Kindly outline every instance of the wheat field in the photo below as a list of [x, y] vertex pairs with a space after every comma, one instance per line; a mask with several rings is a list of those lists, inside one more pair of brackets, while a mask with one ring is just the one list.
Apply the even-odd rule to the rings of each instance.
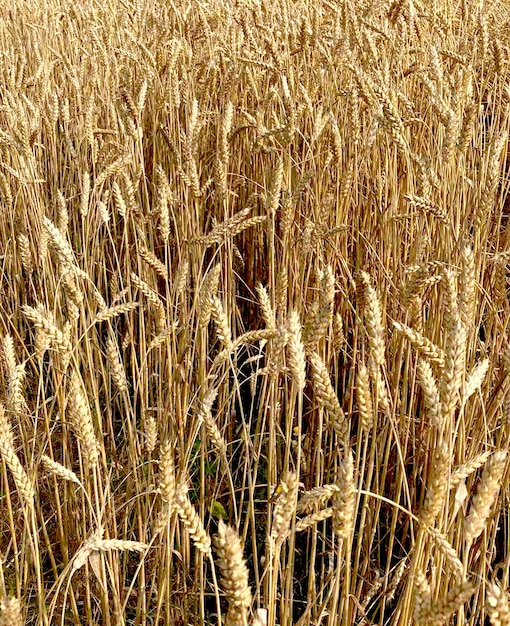
[[510, 310], [508, 276], [510, 260], [510, 4], [497, 0], [2, 0], [0, 14], [0, 625], [285, 626], [510, 625]]

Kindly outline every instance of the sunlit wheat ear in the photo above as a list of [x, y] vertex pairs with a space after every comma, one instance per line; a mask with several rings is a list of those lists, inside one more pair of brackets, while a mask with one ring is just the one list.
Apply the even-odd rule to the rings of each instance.
[[424, 525], [428, 527], [432, 527], [443, 507], [448, 488], [448, 475], [450, 467], [450, 455], [447, 444], [440, 440], [429, 465], [430, 478], [427, 482], [427, 491], [422, 513], [420, 517]]
[[461, 269], [459, 277], [459, 309], [461, 319], [466, 329], [470, 329], [474, 322], [476, 306], [476, 292], [475, 269], [475, 261], [473, 249], [469, 246], [464, 246], [461, 253]]
[[456, 551], [446, 537], [438, 530], [434, 528], [426, 528], [427, 532], [432, 539], [439, 553], [443, 555], [457, 578], [464, 578], [464, 567]]
[[179, 517], [187, 530], [196, 548], [205, 555], [208, 556], [211, 554], [211, 540], [204, 527], [203, 523], [191, 502], [188, 495], [188, 490], [185, 485], [181, 485], [176, 491], [175, 500]]
[[156, 292], [144, 281], [132, 272], [131, 275], [131, 281], [136, 288], [140, 290], [143, 294], [154, 307], [156, 310], [156, 329], [158, 333], [163, 332], [166, 327], [166, 311], [163, 303]]
[[426, 623], [428, 614], [429, 616], [432, 597], [430, 585], [424, 573], [422, 571], [415, 574], [413, 582], [414, 592], [414, 604], [413, 611], [416, 624], [420, 626]]
[[506, 464], [507, 452], [502, 450], [494, 452], [485, 465], [480, 482], [478, 486], [477, 493], [473, 496], [468, 516], [466, 519], [464, 529], [464, 535], [467, 547], [471, 546], [472, 542], [483, 532], [492, 507], [498, 495]]
[[372, 428], [374, 419], [373, 407], [370, 387], [369, 374], [368, 370], [364, 363], [359, 363], [356, 386], [357, 396], [357, 401], [359, 413], [360, 425], [363, 431], [367, 432]]
[[59, 259], [62, 263], [66, 263], [71, 265], [75, 265], [75, 259], [74, 252], [67, 240], [62, 233], [62, 232], [48, 217], [43, 217], [43, 224], [47, 233], [49, 240]]
[[270, 537], [270, 545], [273, 550], [282, 544], [288, 535], [292, 518], [296, 510], [296, 504], [298, 489], [298, 475], [294, 472], [288, 472], [280, 482], [280, 492], [273, 510], [273, 516]]
[[307, 529], [312, 527], [321, 522], [332, 517], [334, 510], [332, 506], [327, 508], [311, 514], [301, 519], [296, 523], [295, 528], [295, 532], [301, 532]]
[[252, 597], [248, 579], [248, 570], [243, 555], [243, 549], [240, 538], [235, 530], [220, 520], [217, 534], [213, 540], [217, 555], [217, 563], [220, 569], [222, 586], [229, 604], [227, 619], [228, 623], [246, 624], [248, 611], [251, 605]]
[[335, 279], [332, 268], [329, 265], [320, 272], [319, 279], [319, 285], [320, 291], [318, 305], [318, 310], [311, 320], [307, 320], [306, 327], [305, 342], [308, 348], [313, 348], [326, 334], [333, 320], [333, 311], [335, 296]]
[[459, 401], [459, 392], [463, 383], [465, 368], [467, 336], [465, 327], [460, 317], [458, 303], [456, 277], [453, 270], [446, 268], [443, 274], [446, 289], [445, 326], [447, 337], [447, 343], [445, 349], [445, 365], [441, 378], [439, 388], [442, 405], [443, 423], [448, 424]]
[[145, 422], [144, 436], [145, 438], [145, 448], [148, 454], [152, 454], [156, 447], [158, 440], [158, 432], [156, 419], [152, 416], [148, 416]]
[[430, 607], [427, 611], [423, 611], [419, 624], [443, 624], [447, 622], [455, 612], [462, 608], [464, 604], [468, 601], [475, 591], [475, 586], [469, 582], [465, 582], [453, 588], [445, 599], [435, 602], [431, 602]]
[[27, 274], [31, 274], [34, 270], [34, 265], [33, 258], [28, 237], [24, 234], [18, 234], [18, 240], [19, 250], [23, 268]]
[[304, 388], [306, 383], [306, 359], [304, 346], [301, 333], [301, 325], [298, 312], [294, 310], [289, 313], [287, 329], [288, 331], [288, 339], [287, 348], [289, 359], [289, 364], [292, 375], [297, 387], [301, 392]]
[[206, 394], [200, 405], [197, 416], [200, 423], [203, 423], [206, 429], [208, 437], [216, 447], [222, 458], [224, 461], [226, 459], [227, 449], [227, 444], [212, 414], [211, 410], [218, 393], [218, 388], [211, 387]]
[[16, 597], [12, 596], [10, 597], [6, 597], [0, 600], [0, 626], [23, 626], [24, 623], [22, 606], [21, 601]]
[[332, 498], [333, 518], [333, 529], [337, 537], [349, 541], [353, 531], [356, 510], [356, 488], [354, 480], [354, 462], [352, 453], [350, 450], [339, 465], [337, 484], [340, 489], [334, 493]]
[[175, 506], [176, 492], [176, 483], [174, 457], [174, 445], [169, 439], [161, 445], [160, 458], [159, 490], [163, 500], [171, 509]]
[[491, 626], [510, 626], [510, 599], [507, 591], [503, 589], [495, 582], [489, 582], [487, 585], [487, 611], [489, 615]]
[[71, 345], [69, 340], [61, 330], [56, 327], [53, 321], [49, 316], [47, 312], [43, 309], [42, 305], [35, 308], [26, 305], [22, 307], [24, 315], [34, 324], [36, 331], [42, 332], [47, 342], [66, 359], [70, 358], [71, 352]]
[[125, 369], [121, 359], [120, 352], [116, 341], [112, 334], [106, 339], [106, 355], [109, 366], [112, 379], [115, 385], [121, 393], [128, 393], [128, 386]]
[[0, 405], [0, 453], [2, 457], [13, 476], [16, 487], [20, 495], [29, 507], [33, 506], [34, 495], [35, 491], [33, 481], [29, 478], [18, 457], [15, 450], [13, 433], [3, 405]]
[[206, 275], [200, 292], [198, 307], [199, 315], [199, 328], [205, 328], [209, 323], [211, 317], [213, 297], [216, 296], [218, 290], [221, 271], [221, 266], [218, 262]]
[[335, 494], [340, 490], [340, 486], [337, 484], [332, 484], [328, 485], [324, 485], [305, 492], [298, 501], [297, 506], [297, 512], [301, 513], [304, 512], [311, 511], [321, 506]]
[[123, 314], [128, 313], [134, 310], [139, 306], [139, 302], [129, 302], [121, 304], [103, 308], [99, 311], [94, 320], [97, 323], [111, 320]]
[[7, 334], [3, 341], [3, 353], [5, 370], [8, 384], [7, 393], [7, 410], [15, 414], [26, 408], [26, 402], [23, 391], [25, 376], [25, 364], [17, 364], [17, 359], [15, 351], [13, 338]]
[[401, 323], [393, 320], [393, 327], [408, 340], [421, 357], [425, 357], [429, 360], [437, 363], [441, 368], [444, 367], [444, 362], [445, 356], [443, 350], [427, 338], [420, 333]]
[[130, 551], [141, 552], [150, 547], [146, 544], [141, 542], [116, 539], [102, 539], [102, 531], [94, 534], [85, 541], [74, 556], [72, 563], [73, 572], [78, 570], [85, 565], [91, 555], [95, 552]]
[[459, 483], [485, 464], [492, 454], [490, 451], [483, 452], [459, 466], [452, 472], [449, 483], [450, 483], [450, 489], [456, 487]]
[[376, 290], [372, 285], [369, 275], [365, 272], [361, 271], [358, 276], [357, 284], [358, 296], [362, 307], [366, 330], [368, 338], [369, 354], [369, 367], [376, 396], [379, 403], [387, 410], [389, 409], [389, 401], [387, 389], [382, 374], [385, 369], [386, 362], [385, 353], [385, 332], [383, 324], [382, 309], [379, 297]]
[[86, 461], [91, 469], [97, 466], [99, 459], [99, 445], [94, 430], [93, 422], [88, 401], [84, 393], [79, 375], [74, 371], [71, 376], [69, 387], [68, 410], [72, 427], [76, 436], [82, 444]]
[[170, 217], [169, 204], [172, 199], [172, 194], [166, 173], [161, 165], [157, 163], [156, 168], [156, 211], [159, 221], [159, 228], [163, 241], [167, 241], [170, 235]]
[[166, 440], [161, 446], [161, 457], [159, 463], [159, 492], [163, 501], [163, 505], [157, 516], [154, 526], [154, 537], [165, 530], [172, 515], [176, 508], [176, 481], [175, 477], [174, 446], [170, 440]]
[[321, 357], [316, 353], [310, 354], [310, 361], [312, 368], [312, 378], [313, 388], [321, 405], [327, 410], [329, 419], [337, 434], [342, 438], [346, 436], [348, 429], [348, 423], [339, 402], [338, 397], [332, 385], [327, 368]]
[[168, 281], [168, 272], [165, 264], [161, 262], [155, 254], [144, 245], [139, 245], [139, 252], [140, 256], [147, 265], [149, 267], [159, 276], [164, 279]]
[[267, 328], [272, 330], [276, 328], [276, 318], [268, 292], [265, 286], [259, 283], [257, 286], [257, 291], [265, 323]]
[[425, 359], [419, 358], [417, 367], [418, 379], [419, 384], [422, 390], [424, 403], [427, 410], [427, 414], [433, 426], [439, 431], [442, 425], [442, 410], [438, 386], [430, 365]]
[[142, 542], [116, 539], [97, 539], [91, 544], [92, 550], [96, 550], [105, 552], [116, 551], [129, 551], [142, 552], [148, 548], [148, 545]]
[[222, 302], [217, 296], [213, 296], [211, 302], [211, 314], [215, 323], [217, 336], [224, 349], [231, 353], [232, 350], [232, 333], [228, 316], [225, 311]]
[[249, 217], [252, 208], [243, 209], [243, 210], [221, 223], [216, 225], [208, 235], [196, 239], [197, 242], [209, 247], [215, 244], [221, 244], [227, 238], [232, 238], [245, 230], [266, 220], [266, 216], [259, 216]]
[[55, 461], [46, 455], [42, 455], [41, 460], [43, 467], [48, 471], [54, 475], [64, 480], [72, 482], [76, 484], [81, 485], [80, 481], [75, 473], [71, 470], [65, 467], [59, 463]]
[[461, 401], [461, 406], [464, 406], [465, 404], [472, 395], [481, 388], [490, 365], [490, 359], [487, 358], [477, 363], [471, 372], [467, 375]]

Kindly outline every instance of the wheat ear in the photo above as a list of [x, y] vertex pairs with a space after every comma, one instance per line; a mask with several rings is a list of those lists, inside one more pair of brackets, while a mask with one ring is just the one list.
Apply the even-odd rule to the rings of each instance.
[[306, 383], [306, 361], [304, 344], [302, 339], [301, 324], [299, 320], [299, 315], [297, 311], [293, 310], [289, 315], [287, 328], [289, 335], [287, 346], [289, 357], [289, 364], [292, 375], [297, 387], [301, 392], [304, 388]]
[[510, 600], [507, 592], [494, 582], [487, 583], [487, 610], [490, 618], [491, 626], [510, 626]]
[[22, 607], [21, 601], [16, 597], [12, 596], [10, 597], [6, 597], [0, 600], [0, 626], [23, 626], [24, 623]]
[[507, 451], [496, 451], [489, 459], [485, 465], [479, 485], [476, 494], [473, 496], [469, 512], [465, 525], [464, 532], [465, 539], [468, 546], [483, 532], [493, 504], [499, 492], [506, 463]]
[[205, 529], [202, 521], [199, 517], [188, 496], [188, 490], [185, 485], [181, 485], [176, 491], [175, 498], [176, 506], [180, 519], [188, 531], [191, 538], [196, 548], [206, 556], [210, 556], [211, 552], [211, 540]]
[[0, 453], [13, 476], [18, 491], [29, 507], [33, 507], [34, 491], [34, 484], [29, 478], [18, 457], [15, 451], [13, 443], [14, 440], [10, 424], [7, 417], [3, 405], [0, 405]]
[[247, 624], [247, 613], [252, 601], [252, 596], [248, 581], [248, 570], [243, 555], [243, 549], [240, 538], [235, 530], [220, 520], [217, 534], [213, 540], [217, 555], [217, 562], [220, 568], [222, 585], [229, 605], [226, 623]]
[[288, 535], [291, 521], [296, 509], [296, 503], [298, 488], [298, 475], [294, 472], [287, 472], [280, 482], [281, 493], [280, 492], [273, 511], [273, 517], [270, 538], [271, 546], [274, 548], [282, 544]]
[[328, 412], [333, 427], [340, 437], [345, 437], [348, 429], [348, 423], [341, 407], [336, 393], [333, 387], [325, 364], [320, 356], [316, 353], [310, 354], [310, 361], [312, 368], [312, 377], [313, 387], [321, 404], [325, 407]]
[[354, 464], [352, 452], [350, 450], [345, 458], [340, 462], [339, 469], [339, 473], [337, 483], [339, 490], [335, 492], [332, 499], [333, 517], [333, 528], [336, 535], [342, 539], [349, 540], [353, 532], [356, 509], [356, 489], [354, 479]]

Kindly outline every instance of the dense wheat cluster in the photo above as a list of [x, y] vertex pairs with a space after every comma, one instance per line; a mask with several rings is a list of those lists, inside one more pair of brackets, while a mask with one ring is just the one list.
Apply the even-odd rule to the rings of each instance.
[[507, 280], [510, 261], [510, 5], [499, 0], [14, 0], [0, 5], [0, 625], [168, 625], [285, 626], [510, 625], [510, 454], [510, 305]]

